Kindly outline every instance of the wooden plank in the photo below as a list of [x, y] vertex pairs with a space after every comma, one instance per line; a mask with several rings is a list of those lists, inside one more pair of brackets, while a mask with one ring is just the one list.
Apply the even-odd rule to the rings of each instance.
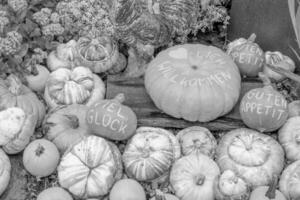
[[[154, 104], [150, 97], [147, 93], [144, 86], [144, 82], [142, 78], [127, 79], [114, 76], [108, 76], [107, 81], [107, 89], [106, 98], [111, 99], [119, 93], [124, 93], [126, 99], [124, 103], [133, 109], [137, 116], [139, 126], [150, 126], [170, 128], [184, 128], [190, 126], [197, 125], [206, 127], [213, 131], [226, 131], [234, 129], [241, 127], [245, 127], [240, 119], [239, 108], [239, 102], [229, 114], [207, 123], [193, 122], [189, 122], [185, 120], [181, 119], [177, 119], [167, 115], [157, 108]], [[260, 82], [255, 79], [247, 80], [242, 83], [241, 98], [248, 90], [262, 86], [261, 82]]]

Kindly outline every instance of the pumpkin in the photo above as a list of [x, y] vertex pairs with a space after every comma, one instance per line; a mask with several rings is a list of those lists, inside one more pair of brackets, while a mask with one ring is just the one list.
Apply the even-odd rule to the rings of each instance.
[[41, 65], [35, 65], [30, 71], [31, 73], [25, 76], [27, 83], [28, 87], [34, 91], [39, 92], [43, 92], [45, 87], [46, 82], [50, 73], [47, 68]]
[[287, 121], [281, 128], [278, 132], [278, 139], [280, 144], [281, 144], [285, 151], [286, 157], [288, 160], [293, 161], [300, 160], [300, 116], [296, 116], [296, 117], [289, 118]]
[[135, 135], [129, 140], [126, 146], [122, 157], [126, 173], [130, 177], [135, 179], [139, 181], [144, 181], [163, 182], [167, 176], [170, 169], [175, 160], [179, 158], [181, 153], [179, 143], [174, 135], [169, 131], [161, 128], [149, 127], [139, 127], [136, 131]]
[[98, 136], [89, 136], [75, 145], [64, 154], [58, 167], [58, 179], [61, 186], [69, 190], [72, 194], [81, 199], [92, 198], [98, 198], [108, 194], [114, 183], [122, 177], [122, 168], [121, 155], [117, 147], [113, 144]]
[[279, 188], [280, 190], [288, 200], [298, 200], [300, 197], [300, 175], [299, 177], [300, 171], [300, 160], [298, 160], [288, 165], [284, 170], [281, 175], [279, 183]]
[[57, 46], [56, 50], [53, 51], [48, 55], [47, 60], [47, 64], [48, 68], [50, 71], [54, 71], [60, 68], [66, 68], [70, 69], [73, 67], [76, 57], [76, 41], [74, 40], [70, 40], [69, 42], [60, 44]]
[[215, 151], [217, 146], [217, 142], [216, 140], [210, 131], [206, 128], [198, 126], [192, 126], [194, 127], [189, 127], [182, 130], [178, 132], [176, 136], [181, 146], [182, 154], [183, 155], [188, 155], [192, 153], [197, 153], [195, 154], [201, 153], [205, 154], [210, 157], [214, 159]]
[[46, 189], [41, 192], [37, 197], [37, 200], [73, 200], [72, 196], [66, 191], [63, 189], [59, 187], [53, 187]]
[[11, 154], [16, 154], [22, 151], [30, 141], [30, 137], [33, 135], [35, 127], [36, 119], [32, 114], [27, 114], [20, 108], [16, 107], [12, 107], [4, 110], [0, 112], [0, 145], [6, 153]]
[[25, 113], [29, 115], [32, 114], [35, 116], [36, 120], [36, 125], [39, 126], [42, 124], [43, 119], [45, 115], [45, 107], [43, 103], [39, 100], [35, 93], [34, 93], [27, 87], [21, 83], [20, 79], [16, 76], [12, 74], [8, 76], [6, 80], [0, 79], [0, 110], [2, 110], [11, 107], [19, 107], [25, 111]]
[[148, 93], [158, 108], [162, 110], [167, 114], [177, 118], [182, 118], [189, 121], [196, 121], [205, 122], [213, 120], [228, 113], [235, 105], [239, 97], [241, 85], [241, 78], [237, 67], [229, 56], [228, 56], [221, 50], [215, 47], [198, 44], [186, 44], [172, 47], [159, 53], [154, 60], [150, 62], [145, 74], [145, 86]]
[[125, 56], [121, 53], [119, 53], [119, 64], [112, 66], [112, 68], [111, 68], [106, 72], [110, 75], [113, 75], [118, 74], [125, 70], [125, 69], [127, 66], [127, 60]]
[[56, 169], [59, 162], [60, 157], [59, 152], [56, 146], [51, 142], [45, 139], [39, 139], [32, 141], [25, 149], [23, 153], [23, 164], [25, 168], [28, 172], [34, 176], [39, 177], [45, 177], [51, 175]]
[[291, 102], [288, 104], [288, 114], [289, 112], [288, 116], [289, 118], [297, 116], [300, 116], [300, 100], [296, 100]]
[[90, 134], [88, 127], [85, 120], [86, 116], [87, 109], [88, 107], [84, 105], [75, 104], [71, 105], [60, 106], [55, 109], [51, 111], [46, 115], [45, 120], [43, 126], [43, 132], [46, 138], [54, 143], [62, 154], [64, 152], [69, 148], [76, 143], [82, 140], [86, 136]]
[[105, 90], [105, 86], [102, 80], [98, 76], [94, 74], [87, 68], [79, 66], [71, 70], [64, 68], [60, 68], [55, 71], [51, 73], [47, 81], [44, 96], [46, 101], [50, 108], [54, 108], [60, 105], [83, 104], [88, 106], [104, 98]]
[[6, 189], [8, 185], [10, 180], [11, 170], [11, 164], [9, 158], [1, 148], [0, 151], [0, 197]]
[[79, 64], [90, 68], [92, 72], [97, 73], [104, 72], [114, 67], [119, 68], [125, 68], [124, 65], [126, 66], [126, 62], [124, 62], [124, 59], [119, 52], [118, 46], [116, 42], [111, 37], [107, 36], [96, 37], [94, 38], [88, 37], [80, 37], [77, 43], [76, 49], [77, 49]]
[[241, 128], [230, 131], [222, 137], [217, 148], [216, 156], [216, 160], [222, 172], [226, 170], [231, 170], [235, 172], [238, 176], [242, 178], [253, 187], [264, 185], [268, 185], [272, 180], [273, 175], [279, 175], [284, 167], [284, 151], [280, 145], [276, 140], [269, 136], [250, 129], [245, 128]]
[[252, 89], [245, 94], [241, 101], [240, 106], [240, 111], [241, 117], [244, 123], [249, 127], [253, 129], [259, 130], [261, 132], [269, 132], [274, 131], [281, 127], [286, 121], [288, 117], [288, 109], [287, 102], [284, 96], [274, 89], [271, 85], [270, 81], [264, 74], [260, 73], [259, 75], [263, 81], [264, 87]]
[[287, 70], [291, 72], [294, 72], [295, 68], [295, 64], [293, 60], [289, 57], [285, 55], [284, 55], [280, 52], [276, 51], [272, 52], [269, 51], [265, 52], [265, 62], [263, 70], [264, 74], [265, 74], [271, 79], [277, 81], [279, 81], [285, 78], [286, 77], [274, 71], [267, 66], [269, 65]]
[[88, 125], [92, 133], [112, 140], [125, 140], [131, 137], [135, 132], [137, 125], [137, 118], [135, 114], [130, 107], [121, 104], [125, 100], [124, 94], [120, 93], [122, 94], [117, 95], [114, 99], [109, 100], [105, 100], [99, 101], [94, 104], [90, 106], [87, 112], [86, 119]]
[[203, 200], [201, 199], [210, 200], [214, 200], [214, 192], [213, 188], [214, 182], [217, 177], [220, 173], [219, 167], [212, 159], [207, 156], [203, 154], [192, 154], [183, 157], [176, 161], [172, 167], [170, 175], [170, 182], [175, 191], [176, 196], [183, 200]]
[[109, 200], [146, 200], [146, 196], [145, 192], [143, 188], [138, 182], [133, 179], [123, 179], [118, 181], [117, 181], [112, 188], [109, 195]]
[[227, 54], [230, 55], [239, 68], [241, 75], [251, 77], [255, 77], [263, 70], [264, 58], [264, 53], [257, 43], [254, 42], [257, 35], [253, 34], [248, 38], [250, 39], [241, 38], [237, 39], [232, 42], [228, 44]]
[[214, 184], [215, 198], [217, 200], [245, 200], [249, 199], [250, 193], [250, 187], [245, 180], [237, 175], [234, 171], [230, 170], [226, 170], [220, 175], [219, 175]]

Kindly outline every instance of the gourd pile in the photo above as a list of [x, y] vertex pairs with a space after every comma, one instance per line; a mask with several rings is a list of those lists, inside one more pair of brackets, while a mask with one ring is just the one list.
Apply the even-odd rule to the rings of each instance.
[[[9, 155], [22, 154], [24, 168], [30, 174], [38, 178], [46, 177], [57, 172], [58, 186], [45, 189], [37, 196], [37, 200], [59, 199], [64, 200], [80, 199], [127, 200], [257, 200], [267, 199], [286, 200], [300, 200], [300, 102], [288, 103], [284, 96], [273, 87], [271, 83], [285, 79], [283, 75], [271, 70], [276, 67], [291, 73], [295, 70], [295, 64], [290, 58], [279, 52], [265, 52], [254, 42], [255, 34], [248, 39], [238, 39], [229, 44], [226, 52], [216, 47], [199, 44], [182, 44], [166, 48], [153, 57], [154, 49], [161, 43], [168, 43], [170, 33], [189, 27], [189, 13], [195, 12], [193, 1], [189, 4], [184, 1], [177, 0], [176, 8], [182, 8], [183, 12], [175, 17], [176, 9], [166, 0], [161, 6], [164, 12], [153, 6], [151, 15], [142, 15], [132, 5], [136, 1], [118, 1], [114, 4], [116, 29], [132, 49], [129, 56], [134, 52], [141, 58], [148, 57], [144, 77], [145, 89], [158, 109], [170, 116], [193, 122], [209, 122], [228, 114], [239, 102], [241, 118], [247, 128], [234, 129], [217, 139], [206, 127], [194, 126], [177, 131], [154, 127], [138, 126], [138, 120], [134, 111], [123, 103], [126, 97], [122, 92], [112, 99], [105, 99], [106, 89], [100, 73], [115, 74], [121, 73], [130, 68], [128, 56], [122, 54], [115, 39], [109, 36], [82, 36], [77, 40], [73, 39], [58, 45], [47, 57], [47, 66], [36, 65], [36, 73], [26, 76], [26, 84], [13, 73], [0, 81], [0, 197], [8, 187], [12, 171]], [[241, 88], [242, 76], [259, 77], [265, 85], [261, 88], [256, 88], [249, 91], [241, 98]], [[148, 18], [155, 20], [144, 33], [140, 30]], [[144, 184], [150, 184], [156, 189], [154, 194], [149, 194], [145, 189]], [[37, 129], [42, 129], [43, 138], [33, 139]], [[127, 8], [131, 9], [128, 16], [122, 16]], [[159, 186], [168, 186], [168, 191], [161, 190]], [[120, 143], [125, 144], [125, 148], [118, 147]], [[162, 23], [165, 19], [171, 24]], [[159, 25], [151, 27], [155, 22]]]

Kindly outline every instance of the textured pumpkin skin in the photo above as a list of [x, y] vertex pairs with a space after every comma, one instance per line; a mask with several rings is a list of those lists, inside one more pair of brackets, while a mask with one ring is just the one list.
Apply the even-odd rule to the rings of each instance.
[[79, 66], [71, 70], [65, 68], [61, 68], [51, 73], [47, 81], [44, 96], [45, 99], [50, 108], [54, 108], [61, 105], [79, 104], [83, 104], [88, 106], [104, 98], [105, 91], [105, 87], [103, 82], [98, 76], [94, 74], [87, 68]]
[[130, 107], [120, 104], [123, 98], [123, 94], [119, 94], [115, 99], [107, 100], [103, 100], [96, 103], [90, 106], [87, 112], [86, 121], [92, 133], [97, 135], [103, 137], [113, 140], [125, 140], [131, 137], [135, 132], [137, 125], [137, 118], [135, 114]]
[[297, 160], [286, 167], [282, 173], [280, 179], [279, 184], [279, 188], [280, 190], [288, 200], [298, 200], [300, 197], [300, 179], [299, 175], [300, 171], [300, 161], [298, 160]]
[[217, 146], [217, 142], [216, 140], [210, 131], [206, 128], [198, 126], [192, 126], [194, 127], [189, 127], [184, 129], [179, 132], [176, 136], [181, 146], [182, 153], [184, 156], [192, 153], [196, 153], [197, 154], [202, 153], [212, 158], [214, 158], [215, 152]]
[[121, 178], [122, 172], [121, 156], [116, 146], [102, 138], [95, 136], [89, 136], [74, 146], [67, 152], [64, 155], [61, 160], [58, 170], [58, 179], [61, 186], [69, 190], [74, 195], [79, 198], [99, 198], [109, 193], [109, 191], [115, 182]]
[[11, 164], [9, 158], [1, 148], [0, 151], [0, 196], [1, 196], [7, 187], [9, 183], [11, 172]]
[[240, 128], [229, 132], [222, 137], [217, 148], [216, 156], [216, 160], [222, 172], [226, 170], [231, 170], [235, 172], [239, 177], [241, 177], [253, 187], [264, 185], [268, 185], [272, 180], [273, 175], [279, 175], [284, 167], [284, 152], [282, 148], [276, 140], [269, 136], [250, 129]]
[[146, 196], [145, 192], [143, 188], [138, 182], [133, 179], [123, 179], [118, 181], [117, 181], [112, 188], [109, 195], [109, 200], [146, 200]]
[[59, 187], [52, 187], [42, 191], [37, 197], [37, 200], [73, 200], [72, 196], [66, 191], [63, 189]]
[[196, 121], [205, 122], [213, 120], [228, 113], [236, 103], [239, 97], [241, 85], [241, 78], [237, 67], [229, 56], [225, 54], [222, 50], [212, 46], [207, 46], [199, 44], [187, 44], [183, 45], [177, 45], [159, 53], [153, 61], [149, 65], [145, 74], [145, 88], [157, 107], [173, 117], [180, 118], [190, 121]]
[[297, 100], [293, 101], [288, 104], [288, 108], [289, 116], [288, 116], [289, 118], [297, 116], [300, 116], [300, 100]]
[[[265, 197], [267, 190], [268, 192], [269, 187], [267, 186], [261, 186], [256, 188], [251, 192], [250, 199], [248, 200], [270, 200], [270, 198], [266, 196]], [[274, 199], [275, 200], [287, 200], [283, 194], [278, 190], [276, 190], [275, 194], [275, 198], [272, 198], [272, 200]]]
[[274, 131], [281, 127], [286, 121], [288, 117], [288, 109], [287, 102], [283, 95], [278, 92], [271, 87], [273, 86], [264, 86], [263, 88], [259, 88], [253, 89], [247, 92], [242, 99], [240, 105], [240, 111], [241, 117], [244, 123], [250, 128], [258, 130], [262, 132], [269, 132]]
[[52, 141], [57, 147], [61, 153], [65, 152], [67, 149], [84, 138], [86, 136], [90, 134], [88, 127], [85, 120], [86, 114], [88, 107], [84, 105], [74, 104], [73, 105], [63, 106], [58, 107], [50, 112], [48, 114], [45, 119], [43, 126], [43, 132], [48, 140]]
[[22, 84], [20, 80], [15, 76], [14, 75], [10, 75], [6, 80], [0, 79], [0, 110], [2, 110], [11, 107], [18, 107], [22, 108], [25, 112], [27, 114], [33, 114], [36, 118], [36, 125], [37, 127], [41, 125], [46, 112], [44, 104], [39, 100], [35, 93], [32, 92], [29, 88]]
[[6, 109], [0, 112], [0, 119], [1, 123], [0, 128], [0, 144], [5, 152], [8, 154], [16, 154], [22, 151], [30, 141], [30, 137], [33, 135], [35, 127], [36, 120], [35, 116], [32, 115], [34, 114], [27, 114], [20, 108], [14, 107]]
[[139, 181], [164, 181], [165, 176], [168, 174], [170, 168], [174, 161], [180, 157], [180, 146], [175, 136], [170, 132], [164, 129], [151, 127], [139, 127], [136, 131], [136, 133], [128, 142], [122, 157], [125, 169], [127, 175]]
[[41, 65], [36, 65], [37, 75], [35, 75], [31, 74], [26, 76], [27, 84], [28, 82], [28, 87], [34, 91], [39, 92], [43, 92], [45, 87], [46, 82], [50, 73], [47, 68]]
[[175, 191], [176, 196], [183, 200], [203, 200], [201, 199], [210, 200], [214, 200], [214, 193], [213, 188], [214, 182], [217, 177], [220, 173], [219, 167], [212, 159], [207, 156], [203, 154], [192, 154], [183, 157], [176, 161], [172, 167], [170, 175], [170, 182]]

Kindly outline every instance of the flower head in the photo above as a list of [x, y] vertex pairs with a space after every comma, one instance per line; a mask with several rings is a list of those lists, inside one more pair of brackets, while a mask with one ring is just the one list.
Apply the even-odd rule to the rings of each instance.
[[12, 32], [8, 32], [6, 37], [4, 38], [0, 38], [0, 53], [4, 54], [5, 55], [10, 55], [14, 54], [20, 50], [22, 46], [22, 41], [23, 39], [21, 34], [15, 31], [10, 31]]
[[60, 25], [62, 24], [56, 23], [51, 23], [53, 24], [49, 24], [43, 27], [42, 29], [42, 33], [46, 36], [53, 36], [62, 35], [64, 31], [64, 28]]
[[9, 7], [15, 12], [19, 12], [24, 10], [27, 9], [28, 5], [27, 0], [8, 0], [7, 2]]
[[44, 26], [49, 24], [50, 22], [50, 18], [52, 11], [48, 8], [44, 8], [40, 10], [40, 11], [33, 14], [33, 18], [39, 25]]

